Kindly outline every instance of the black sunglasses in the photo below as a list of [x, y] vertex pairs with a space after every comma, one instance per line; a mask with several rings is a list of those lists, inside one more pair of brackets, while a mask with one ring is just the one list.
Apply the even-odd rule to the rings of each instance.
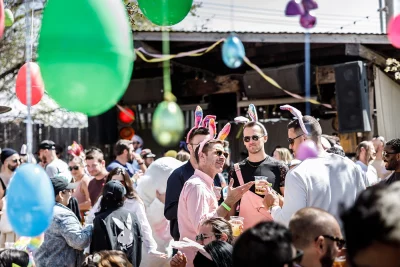
[[[323, 236], [325, 238], [329, 239], [337, 243], [337, 245], [339, 249], [343, 249], [344, 245], [345, 247], [346, 242], [345, 240], [340, 238], [328, 235], [320, 235]], [[317, 240], [319, 236], [315, 238], [315, 241], [317, 241]]]
[[226, 159], [229, 155], [229, 153], [219, 150], [215, 151], [214, 154], [215, 154], [219, 157], [221, 157], [223, 154]]
[[299, 135], [294, 138], [289, 138], [287, 139], [289, 144], [292, 145], [294, 144], [295, 139], [296, 139], [304, 135], [305, 134], [301, 134]]
[[[196, 242], [203, 241], [206, 239], [213, 237], [211, 236], [207, 236], [204, 234], [200, 234], [196, 236]], [[218, 240], [221, 236], [221, 234], [215, 233], [214, 235]]]
[[249, 143], [251, 139], [254, 141], [258, 141], [259, 139], [265, 136], [265, 135], [260, 136], [256, 135], [252, 135], [254, 136], [245, 136], [243, 137], [243, 141], [247, 143], [248, 141]]
[[15, 159], [11, 161], [14, 163], [19, 163], [17, 162], [21, 163], [23, 161], [20, 159]]
[[384, 158], [388, 157], [388, 155], [391, 155], [399, 153], [397, 152], [389, 152], [385, 151], [384, 150], [383, 155]]
[[285, 263], [285, 264], [289, 264], [289, 266], [300, 266], [299, 264], [301, 263], [304, 253], [302, 250], [296, 250], [296, 254], [293, 258], [286, 262]]
[[69, 171], [75, 170], [79, 170], [79, 166], [72, 166], [74, 167], [69, 166], [69, 169], [68, 167]]

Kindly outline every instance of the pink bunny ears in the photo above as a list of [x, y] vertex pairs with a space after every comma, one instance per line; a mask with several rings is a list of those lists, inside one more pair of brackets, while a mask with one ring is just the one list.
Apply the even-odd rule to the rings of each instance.
[[216, 116], [212, 115], [207, 115], [203, 120], [203, 111], [201, 107], [199, 106], [197, 106], [195, 112], [195, 124], [193, 128], [188, 132], [186, 139], [186, 143], [188, 143], [190, 142], [189, 138], [192, 131], [196, 129], [201, 127], [205, 128], [208, 127], [209, 123], [211, 119], [215, 120], [216, 118]]
[[209, 129], [210, 135], [199, 144], [199, 146], [198, 155], [203, 149], [205, 144], [208, 142], [212, 140], [220, 140], [222, 141], [226, 139], [229, 134], [231, 127], [230, 123], [227, 123], [219, 133], [217, 137], [218, 138], [215, 138], [216, 134], [216, 126], [215, 121], [214, 119], [210, 119], [208, 127], [209, 127]]
[[283, 105], [285, 106], [280, 106], [280, 109], [283, 110], [287, 110], [291, 112], [292, 114], [293, 115], [299, 120], [300, 126], [304, 134], [307, 135], [309, 134], [306, 128], [302, 118], [303, 118], [303, 116], [301, 112], [297, 109], [289, 105]]
[[234, 120], [235, 122], [240, 123], [246, 124], [252, 121], [252, 122], [256, 122], [262, 129], [264, 131], [265, 135], [267, 135], [267, 131], [264, 125], [258, 121], [257, 111], [255, 106], [253, 105], [255, 104], [250, 104], [248, 108], [248, 110], [247, 115], [250, 117], [251, 121], [247, 118], [242, 116], [236, 117]]

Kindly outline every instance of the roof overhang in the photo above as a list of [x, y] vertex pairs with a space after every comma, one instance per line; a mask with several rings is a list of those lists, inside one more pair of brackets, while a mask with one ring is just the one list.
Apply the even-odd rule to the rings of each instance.
[[[364, 44], [390, 44], [386, 34], [356, 34], [348, 33], [344, 34], [336, 33], [312, 33], [310, 39], [311, 43], [324, 43], [343, 44], [347, 43]], [[304, 33], [236, 33], [242, 42], [280, 43], [304, 43]], [[170, 32], [170, 41], [175, 42], [215, 42], [223, 38], [227, 37], [230, 33], [222, 32]], [[134, 39], [142, 41], [162, 41], [162, 32], [134, 32]]]

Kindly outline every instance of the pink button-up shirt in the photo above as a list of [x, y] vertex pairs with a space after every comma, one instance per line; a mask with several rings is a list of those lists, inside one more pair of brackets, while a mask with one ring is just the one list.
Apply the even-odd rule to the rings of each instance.
[[[186, 237], [194, 241], [196, 236], [199, 232], [199, 228], [203, 221], [204, 221], [217, 215], [218, 202], [213, 189], [213, 179], [209, 176], [201, 171], [196, 169], [193, 175], [188, 179], [184, 185], [180, 195], [178, 207], [178, 220], [180, 236], [180, 240]], [[186, 266], [193, 266], [193, 261], [196, 253], [190, 250], [184, 249], [180, 249], [187, 257], [188, 262]]]

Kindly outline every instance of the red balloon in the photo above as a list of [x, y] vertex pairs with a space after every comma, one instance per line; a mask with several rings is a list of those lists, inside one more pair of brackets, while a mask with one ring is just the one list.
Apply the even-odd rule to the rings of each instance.
[[5, 20], [4, 5], [3, 0], [0, 0], [0, 38], [1, 38], [4, 32], [5, 24]]
[[134, 116], [135, 116], [133, 111], [129, 108], [124, 108], [124, 112], [122, 109], [119, 113], [119, 120], [124, 123], [127, 124], [129, 124], [133, 122], [134, 120]]
[[392, 45], [397, 48], [400, 48], [400, 15], [391, 18], [388, 24], [388, 29], [387, 27], [388, 34], [388, 38]]
[[[41, 75], [39, 65], [33, 62], [29, 62], [31, 77], [31, 104], [32, 106], [38, 103], [42, 99], [44, 92], [44, 83]], [[16, 94], [21, 103], [27, 105], [26, 79], [27, 62], [25, 63], [18, 72], [16, 82]]]

